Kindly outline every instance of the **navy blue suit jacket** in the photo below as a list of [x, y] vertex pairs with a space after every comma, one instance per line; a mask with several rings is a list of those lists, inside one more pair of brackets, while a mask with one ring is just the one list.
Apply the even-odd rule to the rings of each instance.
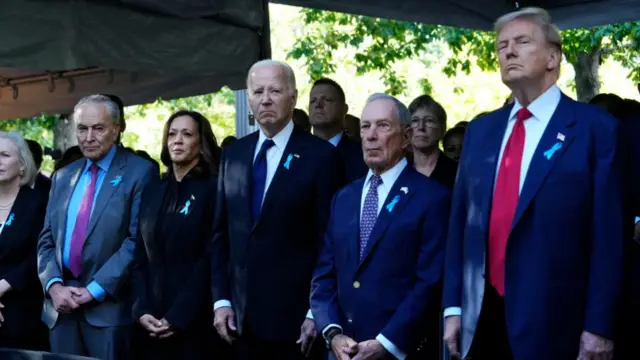
[[338, 143], [337, 148], [343, 159], [346, 167], [345, 175], [346, 175], [347, 182], [351, 182], [367, 175], [368, 169], [364, 161], [362, 146], [360, 142], [351, 139], [346, 136], [346, 134], [344, 134]]
[[[563, 95], [534, 153], [521, 193], [507, 247], [505, 278], [505, 303], [508, 334], [515, 358], [521, 360], [548, 360], [577, 358], [581, 333], [587, 331], [612, 339], [614, 332], [614, 315], [620, 300], [623, 260], [624, 227], [621, 160], [618, 121], [596, 107], [576, 102]], [[462, 353], [467, 356], [475, 331], [484, 293], [489, 216], [499, 152], [512, 106], [508, 106], [471, 122], [466, 132], [457, 181], [454, 189], [445, 273], [444, 307], [462, 307]], [[565, 135], [562, 147], [548, 160], [543, 153], [559, 142], [558, 133]]]
[[[413, 352], [424, 338], [429, 324], [425, 319], [436, 316], [431, 325], [437, 327], [440, 298], [448, 215], [450, 206], [450, 193], [448, 189], [407, 166], [394, 184], [378, 217], [366, 248], [362, 263], [359, 259], [359, 231], [361, 200], [364, 178], [351, 183], [337, 193], [333, 200], [330, 220], [312, 282], [311, 306], [318, 331], [333, 323], [340, 325], [346, 335], [359, 342], [374, 339], [380, 333], [406, 353]], [[401, 197], [390, 212], [387, 206], [396, 195]]]

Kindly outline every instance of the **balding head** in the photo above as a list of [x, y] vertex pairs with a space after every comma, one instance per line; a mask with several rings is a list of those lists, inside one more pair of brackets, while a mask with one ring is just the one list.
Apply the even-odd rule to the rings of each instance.
[[288, 90], [292, 92], [297, 92], [297, 87], [296, 82], [295, 75], [291, 67], [287, 63], [280, 61], [268, 59], [259, 61], [252, 65], [248, 72], [247, 81], [247, 88], [250, 88], [252, 74], [254, 74], [257, 70], [265, 68], [274, 68], [279, 69], [283, 72]]

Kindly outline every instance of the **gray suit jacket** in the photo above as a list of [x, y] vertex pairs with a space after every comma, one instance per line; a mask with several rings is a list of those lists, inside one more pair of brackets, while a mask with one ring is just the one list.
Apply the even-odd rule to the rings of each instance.
[[[138, 217], [142, 190], [151, 177], [157, 176], [156, 171], [150, 162], [119, 147], [100, 188], [89, 224], [83, 250], [82, 273], [77, 281], [66, 281], [65, 285], [83, 287], [95, 280], [106, 292], [106, 298], [101, 302], [94, 301], [84, 306], [84, 316], [89, 324], [99, 327], [126, 325], [132, 323], [132, 296], [129, 287], [129, 267], [133, 258], [138, 226]], [[87, 159], [81, 159], [57, 171], [52, 178], [52, 186], [44, 227], [39, 237], [38, 250], [38, 272], [44, 290], [50, 280], [57, 277], [63, 278], [62, 254], [66, 230], [67, 208], [76, 184], [86, 163]], [[56, 323], [58, 314], [49, 295], [45, 296], [42, 319], [51, 329]], [[122, 180], [116, 187], [110, 182], [118, 176], [122, 176]]]

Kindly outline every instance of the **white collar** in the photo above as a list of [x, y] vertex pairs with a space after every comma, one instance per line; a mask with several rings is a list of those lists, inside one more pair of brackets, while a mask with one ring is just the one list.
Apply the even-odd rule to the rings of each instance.
[[[531, 103], [527, 108], [532, 113], [534, 118], [544, 123], [548, 123], [553, 115], [560, 101], [562, 94], [557, 85], [553, 85]], [[516, 98], [510, 114], [509, 121], [514, 120], [518, 111], [523, 107]]]
[[335, 147], [337, 147], [343, 136], [343, 132], [342, 131], [330, 139], [328, 141]]
[[[404, 157], [390, 169], [386, 171], [380, 175], [383, 184], [387, 186], [392, 187], [399, 177], [402, 172], [408, 164], [407, 160]], [[372, 170], [370, 169], [365, 180], [365, 186], [369, 184], [374, 174]]]
[[[283, 150], [286, 146], [289, 139], [290, 138], [294, 128], [293, 120], [290, 120], [284, 128], [270, 139], [273, 141], [276, 148]], [[257, 145], [257, 149], [260, 149], [261, 145], [265, 140], [269, 139], [260, 127], [259, 133], [259, 137]]]

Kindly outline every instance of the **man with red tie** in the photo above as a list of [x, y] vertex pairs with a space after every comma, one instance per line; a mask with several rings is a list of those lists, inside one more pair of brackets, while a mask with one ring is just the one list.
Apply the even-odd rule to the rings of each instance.
[[546, 11], [538, 8], [527, 8], [504, 16], [496, 22], [497, 48], [502, 80], [513, 91], [514, 103], [471, 122], [467, 128], [453, 199], [446, 261], [444, 291], [445, 341], [453, 356], [475, 359], [526, 360], [611, 359], [613, 354], [614, 317], [620, 299], [623, 262], [624, 224], [621, 168], [617, 121], [603, 111], [589, 105], [576, 102], [564, 95], [555, 84], [559, 76], [562, 53], [561, 37]]

